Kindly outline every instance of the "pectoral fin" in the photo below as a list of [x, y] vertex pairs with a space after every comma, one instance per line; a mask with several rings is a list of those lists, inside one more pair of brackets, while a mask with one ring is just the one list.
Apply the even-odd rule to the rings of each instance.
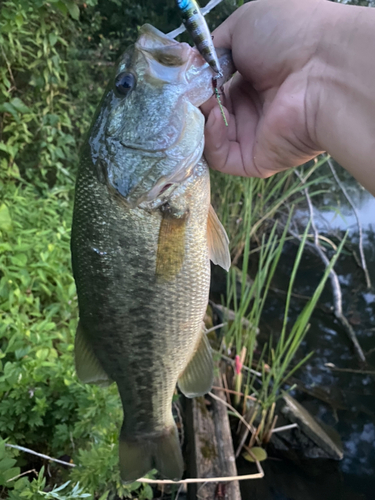
[[91, 346], [87, 341], [85, 333], [79, 322], [77, 329], [75, 340], [75, 365], [78, 378], [84, 383], [94, 383], [104, 387], [109, 385], [113, 382], [104, 371]]
[[202, 337], [197, 349], [184, 371], [180, 376], [178, 381], [178, 385], [180, 389], [185, 396], [190, 398], [203, 395], [210, 391], [213, 383], [213, 363], [211, 349], [206, 334], [202, 332]]
[[225, 230], [218, 218], [211, 204], [210, 206], [207, 224], [207, 234], [209, 253], [211, 261], [215, 264], [219, 265], [223, 268], [228, 271], [231, 264], [231, 259], [229, 249], [229, 240]]
[[181, 269], [185, 255], [185, 234], [187, 215], [177, 216], [170, 211], [164, 210], [159, 232], [156, 266], [156, 276], [159, 280], [170, 281], [176, 276]]

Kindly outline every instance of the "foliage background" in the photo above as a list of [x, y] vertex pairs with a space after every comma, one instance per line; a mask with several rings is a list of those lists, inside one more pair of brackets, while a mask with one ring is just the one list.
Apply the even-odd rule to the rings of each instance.
[[[180, 20], [173, 0], [138, 1], [120, 0], [20, 0], [2, 2], [0, 13], [0, 427], [2, 440], [82, 465], [69, 473], [70, 483], [60, 490], [50, 493], [48, 498], [82, 498], [86, 495], [97, 498], [152, 498], [152, 488], [137, 483], [124, 487], [119, 480], [116, 446], [121, 414], [116, 388], [101, 389], [80, 384], [74, 374], [73, 342], [77, 321], [77, 299], [71, 271], [69, 242], [74, 184], [80, 149], [92, 117], [112, 70], [113, 63], [123, 50], [135, 40], [139, 26], [147, 22], [166, 32], [178, 27]], [[68, 478], [68, 470], [49, 465], [49, 475], [45, 474], [40, 460], [8, 448], [0, 441], [0, 497], [40, 499], [56, 484], [64, 483]], [[236, 7], [236, 1], [228, 1], [210, 17], [216, 25]], [[33, 471], [14, 480], [9, 480], [28, 470]]]

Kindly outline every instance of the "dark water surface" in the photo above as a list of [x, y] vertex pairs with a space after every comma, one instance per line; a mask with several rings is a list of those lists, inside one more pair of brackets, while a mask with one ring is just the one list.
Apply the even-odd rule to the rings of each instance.
[[[341, 437], [344, 450], [344, 459], [340, 462], [316, 460], [308, 460], [298, 463], [286, 460], [267, 460], [265, 467], [266, 477], [262, 480], [245, 482], [241, 485], [244, 500], [375, 500], [375, 375], [334, 371], [325, 364], [331, 363], [338, 368], [360, 370], [360, 365], [345, 331], [330, 311], [332, 307], [332, 293], [329, 281], [312, 318], [310, 329], [299, 352], [300, 357], [313, 350], [315, 354], [296, 375], [310, 393], [296, 391], [292, 393], [311, 413], [322, 421], [334, 427]], [[343, 312], [353, 327], [369, 364], [364, 369], [375, 372], [375, 287], [367, 291], [364, 275], [350, 252], [351, 248], [358, 253], [358, 228], [352, 209], [336, 188], [313, 203], [320, 208], [315, 213], [316, 223], [320, 233], [338, 242], [337, 237], [342, 238], [344, 231], [349, 230], [348, 245], [335, 268], [340, 280], [343, 296]], [[340, 175], [357, 208], [364, 235], [364, 247], [371, 280], [375, 286], [375, 199], [344, 172], [340, 171]], [[294, 292], [303, 295], [311, 296], [322, 275], [323, 266], [319, 258], [309, 252], [305, 252], [296, 281]], [[268, 318], [261, 326], [260, 342], [267, 340], [271, 334], [276, 337], [280, 329], [285, 298], [272, 292], [262, 318]], [[285, 250], [274, 284], [279, 289], [286, 290], [297, 249], [291, 242]], [[290, 325], [306, 302], [297, 298], [292, 301]], [[295, 216], [300, 228], [304, 227], [309, 217], [308, 210], [298, 209]], [[249, 465], [239, 463], [239, 473], [245, 473]], [[318, 397], [311, 396], [315, 392]]]

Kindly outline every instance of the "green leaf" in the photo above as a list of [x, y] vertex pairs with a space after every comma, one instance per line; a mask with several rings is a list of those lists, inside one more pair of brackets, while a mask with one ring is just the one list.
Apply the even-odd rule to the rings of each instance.
[[53, 493], [59, 492], [60, 491], [64, 489], [69, 485], [71, 481], [70, 480], [68, 481], [67, 482], [63, 484], [58, 487], [54, 487], [53, 489]]
[[23, 16], [21, 14], [17, 14], [15, 18], [16, 24], [18, 28], [21, 28], [23, 24]]
[[65, 15], [68, 13], [67, 7], [63, 1], [58, 1], [56, 4], [57, 9]]
[[58, 38], [56, 34], [54, 33], [49, 33], [49, 35], [48, 36], [50, 45], [53, 46], [56, 44]]
[[12, 228], [12, 220], [9, 213], [8, 207], [3, 203], [0, 207], [0, 230], [6, 231], [10, 231]]
[[11, 468], [15, 465], [16, 461], [15, 459], [9, 458], [5, 458], [0, 461], [0, 473], [2, 473], [7, 470]]
[[107, 500], [108, 496], [110, 492], [110, 490], [106, 491], [103, 495], [102, 494], [98, 500]]
[[11, 257], [12, 264], [22, 268], [26, 266], [27, 262], [27, 256], [24, 254], [16, 254], [16, 255]]
[[25, 113], [30, 112], [30, 108], [23, 103], [22, 100], [16, 97], [11, 100], [10, 103], [16, 110], [22, 114], [23, 113]]
[[49, 351], [49, 349], [48, 348], [45, 348], [38, 350], [36, 354], [36, 358], [40, 360], [44, 360], [48, 357]]
[[5, 455], [5, 442], [4, 440], [0, 440], [0, 459], [2, 459]]
[[68, 295], [70, 298], [76, 295], [76, 287], [74, 282], [72, 283], [71, 283], [68, 289]]
[[12, 251], [12, 246], [8, 243], [0, 243], [0, 253], [6, 252], [8, 251]]
[[248, 452], [243, 453], [243, 455], [242, 455], [247, 461], [251, 462], [255, 462], [256, 459], [259, 462], [263, 461], [267, 459], [267, 453], [263, 448], [259, 447], [255, 447], [251, 448], [251, 450], [252, 455], [254, 455], [254, 459]]
[[141, 486], [142, 483], [136, 481], [134, 482], [129, 485], [129, 489], [130, 491], [134, 491], [138, 490]]
[[3, 485], [11, 479], [20, 474], [20, 468], [18, 467], [14, 468], [11, 468], [5, 471], [0, 473], [0, 483], [4, 484]]
[[[17, 146], [11, 146], [10, 144], [6, 144], [0, 143], [0, 149], [10, 155], [11, 158], [14, 158], [16, 155], [18, 150]], [[16, 117], [16, 121], [19, 122], [19, 118], [17, 114]]]
[[65, 0], [65, 4], [67, 8], [69, 13], [74, 20], [79, 20], [80, 11], [79, 10], [78, 6], [71, 0]]
[[0, 112], [7, 112], [11, 114], [17, 122], [20, 122], [20, 120], [16, 110], [9, 102], [3, 103], [5, 104], [0, 105]]
[[153, 491], [149, 484], [145, 484], [142, 492], [140, 495], [140, 499], [148, 500], [152, 500], [154, 496], [153, 495]]
[[15, 350], [14, 353], [16, 360], [20, 360], [21, 359], [30, 352], [30, 346], [25, 346], [23, 347]]

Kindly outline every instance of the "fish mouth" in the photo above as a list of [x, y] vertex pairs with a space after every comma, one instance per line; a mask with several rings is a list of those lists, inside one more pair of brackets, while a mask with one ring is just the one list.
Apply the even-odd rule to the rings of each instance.
[[143, 53], [148, 59], [153, 59], [166, 69], [169, 68], [177, 68], [185, 65], [190, 61], [191, 55], [191, 47], [186, 43], [180, 43], [166, 35], [154, 27], [148, 24], [144, 24], [139, 31], [139, 37], [135, 45], [136, 49]]
[[[188, 87], [187, 95], [189, 96], [189, 100], [197, 107], [210, 98], [213, 92], [213, 78], [215, 77], [217, 87], [221, 86], [234, 74], [235, 70], [230, 49], [216, 49], [222, 71], [220, 77], [215, 76], [210, 66], [203, 58], [197, 49], [184, 42], [178, 42], [151, 26], [146, 24], [140, 28], [140, 34], [135, 46], [136, 51], [143, 56], [144, 60], [147, 61], [147, 72], [149, 76], [161, 82], [172, 83], [177, 81], [185, 83]], [[196, 85], [198, 88], [196, 93], [194, 89]]]
[[[152, 59], [158, 63], [165, 70], [175, 68], [184, 68], [186, 80], [189, 81], [197, 77], [202, 72], [207, 74], [207, 81], [211, 81], [214, 75], [210, 66], [203, 58], [197, 49], [186, 43], [179, 42], [148, 24], [145, 24], [140, 28], [139, 37], [135, 45], [136, 49], [143, 53], [148, 60]], [[236, 71], [232, 59], [230, 50], [221, 48], [216, 49], [222, 72], [220, 76], [216, 75], [217, 85], [219, 87], [225, 83]], [[170, 74], [175, 76], [175, 72]]]

